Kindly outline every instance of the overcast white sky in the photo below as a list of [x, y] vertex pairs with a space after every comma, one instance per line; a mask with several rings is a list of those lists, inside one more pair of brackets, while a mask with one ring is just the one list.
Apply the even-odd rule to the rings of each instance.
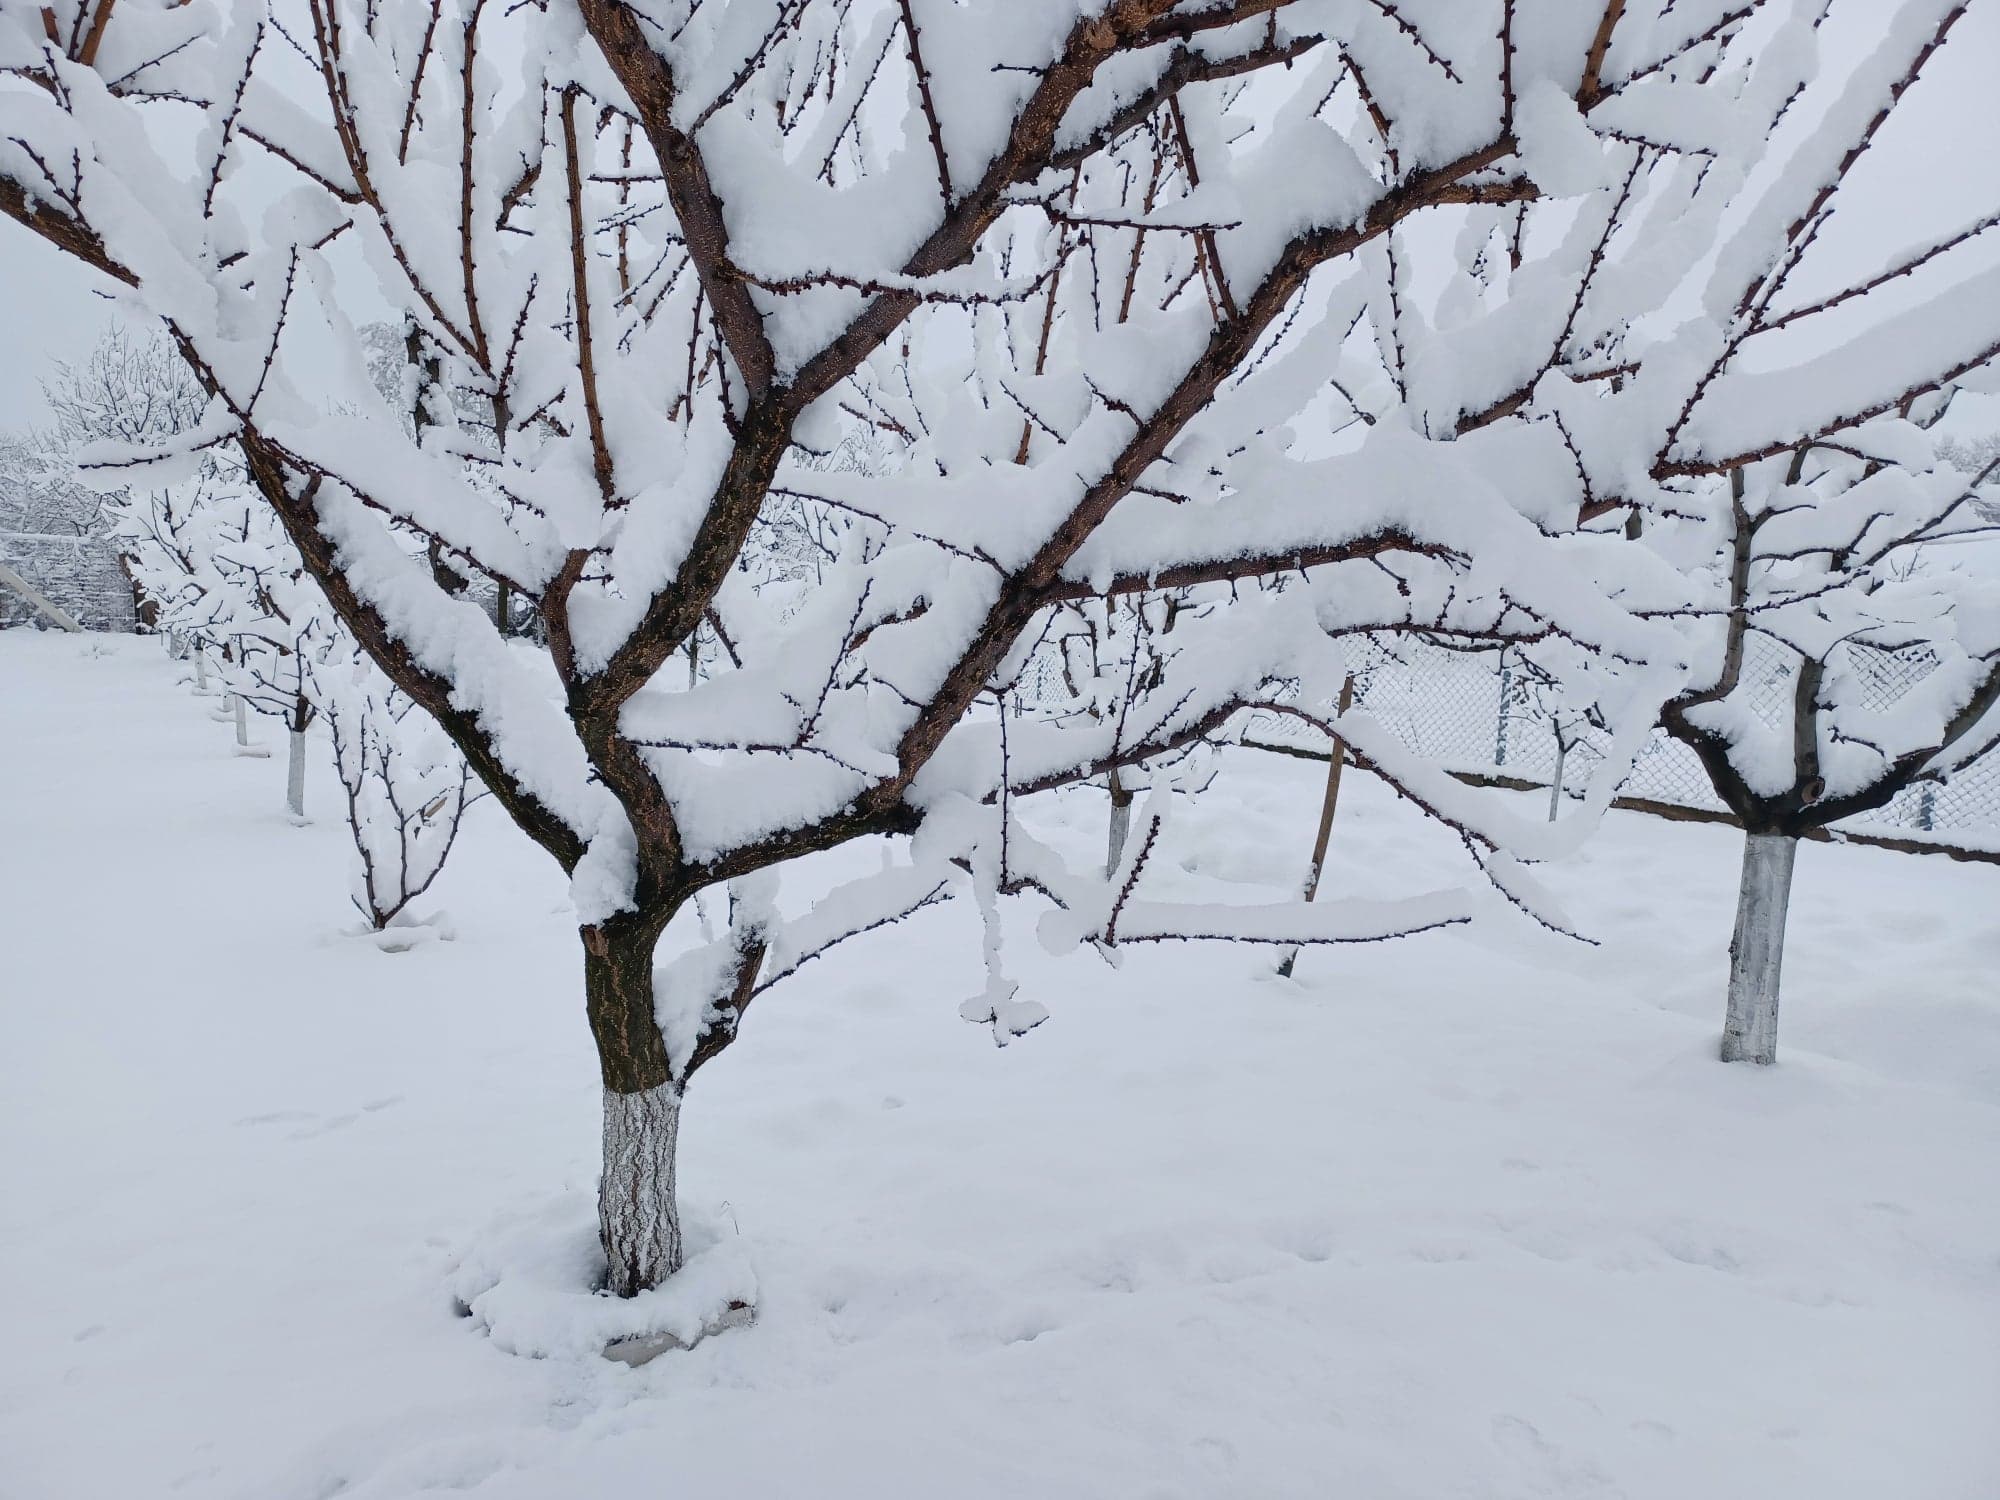
[[[2000, 0], [1977, 0], [1903, 105], [1852, 184], [1844, 210], [1809, 261], [1812, 282], [1829, 285], [1853, 270], [1873, 270], [1898, 249], [1930, 239], [2000, 206]], [[39, 386], [57, 360], [79, 358], [118, 313], [96, 279], [12, 223], [0, 222], [0, 429], [32, 426], [46, 415]], [[1886, 0], [1836, 0], [1829, 51], [1850, 50], [1878, 31]], [[1949, 282], [2000, 253], [2000, 229], [1952, 258]]]

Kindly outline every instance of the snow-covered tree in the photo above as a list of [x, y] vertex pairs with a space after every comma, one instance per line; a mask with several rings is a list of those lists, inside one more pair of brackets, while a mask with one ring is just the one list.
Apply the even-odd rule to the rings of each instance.
[[[435, 718], [517, 825], [570, 873], [605, 1096], [600, 1227], [613, 1291], [649, 1288], [681, 1263], [673, 1161], [684, 1090], [737, 1037], [748, 1005], [826, 944], [888, 924], [970, 873], [983, 909], [1024, 888], [1067, 905], [1054, 935], [1104, 944], [1210, 937], [1289, 945], [1379, 938], [1465, 920], [1466, 892], [1400, 902], [1187, 910], [1142, 898], [1164, 787], [1109, 881], [1068, 872], [1009, 817], [1014, 798], [1160, 762], [1268, 703], [1333, 728], [1346, 632], [1414, 626], [1448, 637], [1567, 639], [1634, 663], [1672, 655], [1674, 630], [1625, 606], [1680, 594], [1653, 553], [1575, 526], [1679, 473], [1631, 346], [1679, 320], [1669, 294], [1703, 261], [1816, 57], [1812, 0], [1021, 0], [975, 7], [925, 0], [557, 0], [545, 5], [0, 0], [0, 211], [81, 259], [162, 320], [211, 400], [172, 452], [231, 442], [338, 615], [395, 686]], [[1119, 715], [1010, 720], [993, 711], [1064, 606], [1187, 591], [1171, 653]], [[1418, 761], [1360, 712], [1337, 716], [1340, 737], [1423, 806], [1448, 819], [1511, 899], [1541, 909], [1514, 856], [1555, 847]], [[376, 390], [349, 306], [378, 297], [408, 320], [418, 387], [469, 392], [490, 416], [490, 443], [436, 402], [423, 423]], [[771, 873], [855, 839], [908, 835], [903, 858], [789, 919], [773, 904]], [[847, 518], [808, 589], [759, 588], [751, 544], [800, 499]], [[548, 648], [536, 661], [452, 585], [487, 578], [532, 601]], [[729, 887], [730, 931], [656, 971], [662, 935], [702, 891]], [[895, 449], [881, 468], [834, 470], [822, 458], [866, 428]], [[1879, 7], [1894, 33], [1946, 23], [1963, 4], [1905, 0]], [[1659, 701], [1636, 689], [1607, 721], [1635, 755]], [[1002, 1034], [1032, 1019], [997, 972], [979, 1016]], [[674, 664], [704, 630], [721, 648], [693, 684]]]
[[[318, 711], [311, 689], [312, 661], [338, 649], [343, 633], [273, 511], [245, 480], [239, 456], [219, 447], [198, 455], [191, 474], [132, 482], [104, 496], [104, 513], [138, 592], [147, 602], [153, 625], [191, 648], [201, 682], [214, 670], [232, 701], [240, 749], [247, 749], [245, 710], [277, 719], [287, 729], [287, 808], [294, 818], [304, 817], [307, 733]], [[97, 456], [135, 447], [115, 430], [91, 432], [86, 424], [70, 457], [100, 482], [117, 481], [126, 466]], [[160, 429], [135, 446], [175, 440], [201, 420], [201, 408], [178, 414], [163, 404]]]
[[113, 324], [79, 361], [58, 361], [41, 387], [50, 419], [39, 427], [0, 436], [0, 529], [107, 538], [116, 546], [119, 563], [132, 586], [136, 612], [142, 625], [154, 625], [157, 606], [139, 583], [139, 561], [126, 543], [116, 501], [78, 477], [77, 456], [94, 442], [110, 440], [129, 445], [168, 438], [198, 423], [208, 396], [164, 336], [135, 335], [130, 328]]
[[347, 821], [355, 849], [350, 887], [353, 904], [377, 934], [411, 921], [410, 904], [422, 897], [440, 874], [476, 791], [469, 768], [435, 723], [363, 658], [322, 664], [315, 673], [317, 693], [333, 740], [336, 771], [346, 799]]
[[[1050, 614], [1039, 650], [1028, 660], [1012, 698], [1015, 713], [1027, 711], [1044, 721], [1080, 715], [1098, 722], [1128, 723], [1133, 708], [1163, 679], [1171, 649], [1171, 637], [1189, 590], [1065, 603]], [[1109, 802], [1105, 866], [1107, 878], [1120, 864], [1129, 834], [1132, 806], [1144, 786], [1145, 774], [1132, 767], [1113, 766], [1103, 779]]]
[[1816, 253], [1869, 206], [1854, 186], [1900, 100], [1918, 86], [1965, 7], [1907, 6], [1843, 90], [1825, 100], [1808, 96], [1783, 124], [1739, 223], [1705, 272], [1700, 315], [1649, 361], [1632, 398], [1670, 415], [1656, 449], [1646, 541], [1691, 578], [1690, 678], [1664, 707], [1665, 730], [1693, 750], [1746, 836], [1721, 1053], [1726, 1060], [1774, 1061], [1786, 911], [1799, 836], [1883, 805], [1917, 781], [1938, 780], [2000, 742], [2000, 570], [1977, 540], [1993, 523], [1979, 503], [1999, 464], [1966, 472], [1966, 452], [1933, 440], [1959, 381], [2000, 357], [2000, 276], [1989, 253], [2000, 218], [1987, 204], [1950, 229], [1875, 262], [1826, 270]]
[[2000, 433], [1987, 432], [1970, 438], [1944, 437], [1937, 444], [1937, 457], [1962, 473], [1973, 494], [1972, 505], [1986, 520], [2000, 524]]
[[[1941, 779], [2000, 744], [2000, 569], [1964, 555], [1961, 547], [1993, 529], [1972, 504], [1977, 491], [1955, 467], [1935, 462], [1916, 417], [1941, 398], [1925, 395], [1884, 418], [1813, 434], [1788, 450], [1728, 470], [1724, 502], [1698, 531], [1713, 553], [1711, 611], [1720, 620], [1699, 639], [1695, 684], [1666, 705], [1666, 730], [1696, 752], [1717, 794], [1746, 831], [1722, 1048], [1725, 1061], [1775, 1061], [1781, 964], [1792, 875], [1800, 836], [1883, 806], [1912, 785]], [[1664, 545], [1687, 545], [1680, 527], [1661, 527]]]
[[104, 528], [102, 495], [76, 482], [67, 461], [52, 451], [46, 433], [9, 433], [0, 436], [0, 529], [22, 532], [77, 536], [99, 535]]

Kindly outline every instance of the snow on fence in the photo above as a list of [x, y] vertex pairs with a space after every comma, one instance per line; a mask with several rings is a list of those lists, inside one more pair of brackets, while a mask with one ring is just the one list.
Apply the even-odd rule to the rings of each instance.
[[[14, 569], [33, 587], [89, 631], [131, 632], [137, 627], [131, 583], [120, 566], [115, 548], [102, 536], [0, 530], [0, 563]], [[33, 623], [42, 619], [39, 609], [12, 589], [0, 587], [0, 628]]]
[[[1356, 700], [1413, 748], [1459, 773], [1514, 779], [1548, 787], [1560, 771], [1566, 795], [1580, 796], [1606, 743], [1600, 732], [1563, 721], [1564, 748], [1558, 746], [1554, 697], [1509, 651], [1457, 651], [1419, 640], [1370, 640], [1356, 670]], [[1907, 788], [1886, 806], [1835, 825], [1839, 831], [1912, 840], [1978, 851], [2000, 850], [2000, 753], [1990, 753], [1942, 779]], [[1693, 750], [1657, 731], [1622, 788], [1620, 796], [1712, 813], [1725, 812]], [[1852, 647], [1849, 664], [1868, 686], [1870, 707], [1888, 708], [1929, 675], [1936, 662], [1925, 648], [1891, 652]], [[1789, 720], [1794, 666], [1776, 648], [1753, 637], [1744, 669], [1756, 711], [1773, 725]], [[1295, 719], [1273, 716], [1256, 722], [1251, 738], [1324, 753], [1324, 737]]]
[[[1564, 749], [1558, 747], [1554, 694], [1509, 651], [1452, 649], [1414, 638], [1379, 637], [1354, 652], [1357, 705], [1391, 728], [1410, 748], [1459, 774], [1551, 786], [1559, 767], [1566, 796], [1580, 797], [1603, 753], [1604, 735], [1563, 718]], [[1894, 838], [1983, 853], [2000, 852], [2000, 751], [1961, 767], [1941, 781], [1911, 786], [1881, 808], [1833, 826], [1840, 832]], [[1622, 797], [1714, 814], [1726, 813], [1693, 750], [1657, 731], [1619, 793]], [[1853, 648], [1849, 664], [1869, 686], [1871, 707], [1889, 707], [1927, 676], [1935, 662], [1922, 647], [1896, 653]], [[1774, 725], [1790, 712], [1793, 668], [1778, 650], [1753, 636], [1744, 669], [1757, 711]], [[1325, 755], [1327, 738], [1295, 717], [1270, 715], [1255, 717], [1245, 736], [1254, 742]], [[1058, 664], [1051, 659], [1030, 672], [1025, 697], [1054, 700], [1062, 695]]]

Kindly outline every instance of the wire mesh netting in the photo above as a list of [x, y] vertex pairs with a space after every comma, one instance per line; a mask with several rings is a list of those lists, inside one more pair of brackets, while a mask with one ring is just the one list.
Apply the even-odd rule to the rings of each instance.
[[[1608, 737], [1563, 705], [1557, 686], [1511, 651], [1454, 649], [1418, 638], [1372, 637], [1350, 644], [1357, 704], [1386, 725], [1412, 750], [1456, 773], [1511, 778], [1550, 787], [1559, 772], [1567, 794], [1580, 797], [1607, 751]], [[1898, 837], [1981, 851], [2000, 850], [2000, 751], [1904, 789], [1885, 806], [1834, 825], [1841, 831]], [[1656, 730], [1619, 790], [1622, 797], [1714, 812], [1725, 810], [1696, 754], [1686, 746]], [[1897, 652], [1848, 646], [1839, 665], [1862, 685], [1862, 702], [1870, 709], [1889, 708], [1931, 674], [1938, 660], [1923, 647]], [[1790, 723], [1797, 660], [1774, 644], [1753, 636], [1743, 667], [1744, 701], [1773, 729]], [[1321, 755], [1329, 748], [1324, 734], [1290, 716], [1255, 716], [1245, 738]], [[1039, 662], [1027, 673], [1026, 696], [1052, 701], [1065, 696], [1054, 669]]]

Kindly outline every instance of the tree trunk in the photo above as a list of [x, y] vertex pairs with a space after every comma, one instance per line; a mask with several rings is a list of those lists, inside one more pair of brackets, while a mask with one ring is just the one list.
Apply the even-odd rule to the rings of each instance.
[[1106, 868], [1107, 881], [1116, 873], [1129, 832], [1131, 807], [1136, 794], [1123, 786], [1115, 768], [1109, 774], [1110, 811], [1108, 828]]
[[208, 691], [205, 652], [198, 644], [195, 649], [194, 656], [196, 679], [196, 693], [205, 695]]
[[245, 702], [241, 694], [233, 694], [233, 718], [236, 744], [239, 749], [247, 748], [250, 742], [248, 734]]
[[295, 728], [289, 732], [288, 774], [287, 779], [287, 808], [292, 817], [301, 819], [305, 817], [304, 799], [307, 738], [304, 730]]
[[676, 1152], [681, 1104], [679, 1087], [669, 1082], [638, 1093], [620, 1093], [607, 1088], [603, 1097], [603, 1169], [599, 1198], [600, 1238], [606, 1254], [608, 1291], [625, 1298], [659, 1285], [683, 1265], [683, 1242], [676, 1195]]
[[1749, 833], [1746, 839], [1736, 922], [1732, 943], [1727, 1015], [1720, 1056], [1725, 1062], [1746, 1061], [1767, 1065], [1775, 1061], [1781, 968], [1788, 904], [1798, 841], [1794, 836], [1772, 833]]
[[294, 696], [294, 704], [288, 719], [289, 735], [288, 785], [287, 800], [288, 810], [294, 818], [303, 820], [305, 816], [304, 796], [307, 754], [306, 733], [316, 714], [316, 709], [304, 690], [305, 668], [300, 666], [300, 685]]
[[657, 1286], [683, 1265], [683, 1244], [676, 1192], [676, 1157], [681, 1095], [653, 1009], [652, 963], [659, 927], [625, 918], [584, 929], [586, 1001], [604, 1086], [601, 1182], [599, 1189], [600, 1240], [606, 1259], [606, 1290], [626, 1298]]

